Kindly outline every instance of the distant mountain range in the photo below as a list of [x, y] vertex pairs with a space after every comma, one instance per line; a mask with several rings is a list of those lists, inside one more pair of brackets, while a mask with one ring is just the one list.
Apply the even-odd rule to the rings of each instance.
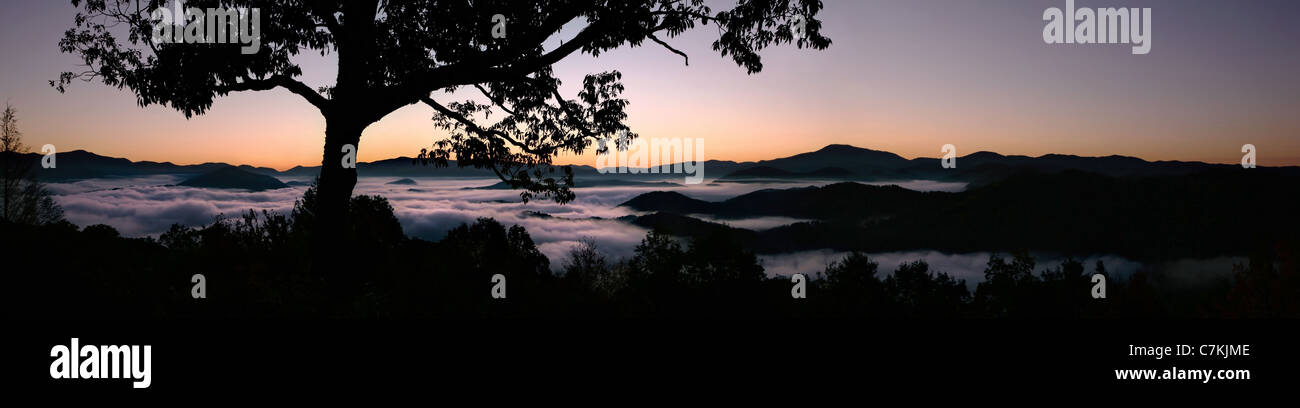
[[[741, 181], [757, 179], [815, 179], [853, 181], [924, 180], [942, 180], [968, 182], [973, 186], [984, 185], [1026, 170], [1048, 173], [1075, 170], [1115, 177], [1146, 177], [1188, 175], [1212, 169], [1241, 168], [1237, 165], [1179, 161], [1149, 161], [1138, 158], [1117, 155], [1098, 157], [1052, 154], [1035, 157], [981, 151], [955, 158], [956, 169], [944, 169], [939, 158], [922, 158], [906, 159], [893, 153], [843, 145], [829, 145], [817, 151], [773, 160], [717, 166], [723, 169], [733, 167], [718, 180], [725, 181]], [[1300, 175], [1300, 167], [1280, 167], [1275, 170], [1291, 175]]]
[[757, 165], [752, 167], [748, 167], [733, 171], [721, 178], [725, 180], [757, 178], [758, 179], [776, 178], [781, 179], [797, 179], [801, 178], [816, 179], [828, 179], [851, 178], [856, 177], [855, 173], [849, 170], [838, 167], [825, 167], [815, 170], [807, 172], [795, 172], [765, 165]]
[[[943, 169], [938, 158], [921, 158], [907, 159], [893, 153], [837, 144], [815, 151], [777, 159], [749, 162], [709, 160], [704, 163], [705, 177], [725, 182], [741, 182], [757, 180], [812, 179], [839, 181], [931, 180], [960, 181], [977, 186], [1000, 180], [1024, 170], [1052, 173], [1068, 170], [1076, 170], [1116, 177], [1141, 177], [1187, 175], [1213, 169], [1240, 167], [1236, 165], [1175, 161], [1151, 161], [1125, 156], [1088, 157], [1056, 154], [1033, 157], [981, 151], [957, 158], [955, 169]], [[319, 173], [319, 166], [300, 166], [284, 171], [263, 167], [214, 163], [179, 165], [168, 162], [135, 161], [103, 156], [81, 150], [58, 153], [56, 169], [36, 169], [39, 176], [49, 182], [104, 177], [129, 177], [165, 174], [198, 175], [226, 167], [234, 167], [247, 172], [275, 177], [313, 177]], [[357, 164], [360, 176], [409, 178], [426, 177], [496, 177], [490, 170], [457, 167], [454, 160], [447, 169], [423, 165], [410, 156]], [[595, 167], [579, 165], [573, 168], [578, 185], [609, 183], [613, 180], [644, 180], [667, 181], [682, 178], [681, 174], [650, 173], [646, 172], [601, 174]], [[1274, 170], [1290, 175], [1300, 175], [1300, 167], [1281, 167]], [[37, 164], [40, 155], [33, 153], [27, 155]]]
[[[135, 177], [155, 175], [174, 175], [191, 176], [209, 173], [222, 168], [232, 167], [246, 172], [275, 177], [313, 177], [319, 174], [319, 166], [298, 166], [285, 171], [278, 171], [272, 168], [222, 163], [208, 163], [188, 165], [180, 165], [167, 162], [138, 161], [104, 156], [82, 150], [57, 153], [56, 168], [46, 169], [36, 166], [37, 176], [46, 181], [66, 181], [92, 178], [115, 177]], [[379, 161], [358, 163], [358, 171], [365, 176], [402, 177], [495, 177], [490, 171], [470, 168], [465, 169], [456, 168], [453, 160], [448, 168], [435, 168], [431, 166], [423, 166], [410, 157], [401, 157]], [[31, 153], [26, 155], [34, 164], [38, 164], [41, 154]]]

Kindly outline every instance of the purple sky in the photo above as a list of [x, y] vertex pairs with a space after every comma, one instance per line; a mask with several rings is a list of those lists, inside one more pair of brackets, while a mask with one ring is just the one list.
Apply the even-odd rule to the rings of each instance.
[[[1065, 0], [895, 0], [881, 1], [829, 0], [823, 18], [833, 46], [822, 52], [784, 48], [765, 51], [765, 71], [752, 76], [709, 50], [714, 28], [701, 29], [669, 41], [692, 56], [689, 68], [679, 57], [655, 46], [619, 50], [596, 58], [578, 55], [557, 65], [557, 73], [569, 84], [578, 84], [585, 73], [617, 69], [624, 73], [632, 125], [642, 136], [705, 138], [707, 159], [758, 160], [813, 150], [832, 142], [898, 152], [906, 157], [939, 155], [940, 145], [955, 144], [960, 155], [986, 149], [1011, 154], [1132, 155], [1154, 160], [1240, 161], [1242, 144], [1255, 144], [1261, 165], [1300, 165], [1300, 35], [1300, 2], [1289, 0], [1079, 0], [1079, 7], [1152, 7], [1152, 47], [1149, 55], [1132, 55], [1125, 45], [1046, 45], [1042, 39], [1044, 8], [1065, 6]], [[184, 163], [220, 161], [278, 167], [319, 164], [324, 122], [309, 105], [285, 91], [239, 94], [218, 101], [209, 114], [189, 120], [165, 107], [139, 108], [130, 93], [97, 84], [74, 84], [67, 94], [60, 95], [46, 84], [63, 70], [76, 69], [76, 58], [58, 53], [57, 42], [76, 12], [67, 0], [9, 0], [4, 3], [5, 24], [0, 25], [0, 97], [17, 107], [28, 146], [53, 143], [61, 150], [84, 149], [111, 156]], [[443, 136], [430, 125], [428, 108], [411, 105], [366, 130], [360, 149], [360, 161], [412, 154]], [[329, 58], [304, 58], [305, 81], [314, 86], [329, 84], [334, 73]], [[564, 161], [594, 165], [594, 153]]]

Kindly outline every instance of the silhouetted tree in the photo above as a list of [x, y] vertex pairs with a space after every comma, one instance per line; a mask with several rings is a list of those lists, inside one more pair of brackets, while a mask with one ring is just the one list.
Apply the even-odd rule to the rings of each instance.
[[564, 279], [579, 288], [598, 293], [602, 296], [610, 296], [620, 285], [615, 281], [619, 278], [613, 276], [614, 270], [603, 255], [599, 252], [596, 241], [590, 238], [585, 238], [569, 252], [568, 256], [563, 265]]
[[[350, 311], [353, 306], [343, 302], [364, 293], [375, 297], [374, 288], [362, 287], [375, 281], [377, 270], [375, 259], [390, 259], [407, 239], [402, 228], [386, 198], [380, 196], [360, 195], [351, 197], [345, 210], [344, 225], [334, 231], [321, 231], [317, 222], [320, 204], [318, 199], [319, 179], [316, 179], [295, 202], [289, 216], [264, 213], [266, 234], [276, 234], [272, 241], [276, 248], [289, 255], [313, 272], [316, 279], [304, 283], [298, 282], [292, 290], [301, 291], [308, 285], [322, 291], [315, 298], [305, 296], [320, 306], [336, 308], [328, 313], [340, 314]], [[293, 265], [268, 273], [300, 272], [299, 265]], [[298, 276], [284, 277], [297, 282], [308, 278]], [[205, 233], [222, 226], [214, 225], [199, 232]], [[261, 242], [260, 237], [253, 237], [252, 242]], [[320, 245], [322, 240], [328, 241], [327, 245]]]
[[1035, 312], [1033, 303], [1037, 280], [1033, 273], [1036, 261], [1026, 252], [1022, 251], [1014, 254], [1010, 262], [994, 253], [988, 262], [985, 272], [985, 281], [978, 284], [976, 289], [975, 302], [980, 309], [997, 316], [1026, 314]]
[[895, 272], [884, 280], [884, 290], [893, 306], [904, 316], [955, 316], [959, 314], [970, 297], [964, 280], [955, 280], [946, 273], [930, 273], [928, 262], [918, 261], [901, 264]]
[[634, 251], [634, 255], [630, 261], [632, 272], [630, 279], [634, 285], [658, 284], [663, 285], [682, 285], [684, 281], [683, 271], [685, 254], [678, 243], [669, 235], [656, 231], [650, 231], [637, 246]]
[[[474, 224], [463, 224], [450, 230], [445, 238], [437, 244], [435, 250], [425, 255], [434, 275], [423, 296], [429, 296], [428, 290], [433, 287], [443, 306], [460, 314], [535, 314], [543, 312], [541, 306], [557, 300], [548, 296], [555, 294], [546, 290], [560, 281], [552, 275], [549, 259], [537, 249], [530, 236], [523, 227], [516, 225], [508, 227], [491, 218], [479, 218]], [[498, 273], [506, 278], [507, 300], [495, 302], [491, 297], [492, 277]], [[465, 288], [481, 288], [481, 290], [469, 290]]]
[[120, 233], [114, 227], [104, 224], [95, 224], [83, 228], [82, 232], [88, 236], [98, 239], [111, 239], [120, 237]]
[[11, 222], [29, 224], [51, 224], [63, 221], [63, 211], [46, 188], [35, 176], [33, 170], [37, 163], [28, 154], [28, 149], [22, 141], [22, 134], [18, 127], [17, 110], [7, 103], [0, 117], [0, 220]]
[[534, 278], [552, 278], [548, 260], [536, 247], [530, 236], [523, 227], [516, 225], [507, 228], [499, 222], [491, 218], [480, 218], [472, 225], [463, 224], [449, 231], [446, 237], [441, 243], [447, 251], [462, 254], [459, 258], [462, 273], [472, 273], [483, 278], [484, 283], [494, 274], [501, 273], [509, 277], [522, 276]]
[[[389, 246], [405, 238], [402, 228], [386, 198], [379, 196], [360, 195], [352, 197], [346, 210], [348, 222], [343, 230], [348, 233], [334, 239], [356, 244], [365, 244], [380, 247]], [[293, 231], [311, 236], [316, 228], [316, 221], [320, 212], [319, 179], [312, 183], [300, 198], [296, 202], [290, 215]]]
[[722, 288], [725, 292], [742, 292], [763, 280], [766, 276], [755, 255], [735, 241], [729, 234], [721, 231], [692, 239], [685, 254], [687, 279], [693, 286]]
[[1081, 262], [1073, 258], [1069, 258], [1056, 268], [1045, 270], [1041, 275], [1041, 290], [1037, 290], [1035, 302], [1039, 305], [1040, 311], [1060, 315], [1079, 315], [1091, 300], [1091, 285], [1090, 277], [1084, 274], [1084, 268]]
[[[62, 51], [81, 56], [85, 70], [65, 73], [50, 83], [61, 91], [74, 80], [95, 80], [134, 92], [140, 105], [166, 105], [190, 116], [204, 113], [217, 97], [234, 92], [286, 89], [320, 110], [326, 125], [316, 221], [341, 230], [349, 197], [356, 182], [356, 169], [342, 166], [345, 145], [356, 147], [365, 128], [403, 106], [422, 103], [435, 110], [434, 123], [452, 133], [419, 156], [426, 161], [444, 167], [454, 158], [459, 166], [488, 167], [512, 187], [524, 189], [523, 200], [536, 193], [564, 202], [572, 199], [572, 173], [567, 166], [557, 175], [551, 164], [556, 153], [585, 151], [593, 142], [607, 140], [628, 130], [618, 71], [586, 75], [576, 99], [567, 99], [559, 92], [560, 80], [553, 75], [552, 65], [575, 54], [597, 55], [624, 46], [637, 46], [649, 41], [686, 57], [665, 41], [699, 25], [716, 25], [719, 35], [712, 48], [754, 74], [763, 68], [758, 52], [768, 46], [788, 43], [821, 50], [830, 45], [815, 15], [823, 8], [820, 0], [739, 0], [732, 9], [714, 12], [703, 0], [405, 0], [349, 0], [291, 1], [265, 0], [188, 0], [185, 5], [192, 8], [243, 7], [260, 9], [259, 47], [253, 54], [241, 54], [242, 44], [186, 44], [154, 40], [155, 27], [163, 28], [149, 13], [173, 3], [167, 0], [71, 0], [81, 10], [59, 45]], [[305, 52], [335, 55], [338, 74], [334, 85], [314, 89], [299, 80], [303, 70], [292, 58]], [[442, 92], [478, 90], [487, 102], [448, 102]], [[549, 48], [564, 27], [576, 29], [574, 35]], [[505, 113], [500, 121], [488, 125], [479, 121], [493, 111]], [[636, 134], [616, 138], [620, 150]]]
[[878, 263], [871, 260], [865, 253], [853, 252], [840, 260], [831, 262], [819, 276], [818, 294], [809, 293], [810, 297], [830, 305], [830, 313], [860, 315], [878, 315], [884, 313], [885, 303], [884, 286], [876, 275], [878, 271]]

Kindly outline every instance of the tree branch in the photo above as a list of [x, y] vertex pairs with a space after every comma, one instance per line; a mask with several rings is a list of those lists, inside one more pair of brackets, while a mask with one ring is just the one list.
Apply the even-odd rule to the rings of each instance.
[[223, 94], [232, 92], [251, 91], [265, 91], [278, 87], [282, 87], [302, 97], [322, 111], [328, 108], [330, 101], [305, 84], [286, 75], [275, 75], [265, 79], [257, 79], [247, 78], [242, 82], [228, 85], [217, 88], [217, 92]]
[[556, 99], [557, 103], [571, 123], [569, 124], [575, 127], [585, 136], [595, 138], [598, 136], [586, 126], [584, 122], [570, 107], [557, 88], [537, 79], [529, 78], [525, 78], [525, 80], [537, 86], [546, 88], [554, 99]]
[[323, 27], [327, 28], [336, 39], [344, 35], [343, 31], [335, 15], [338, 11], [337, 7], [322, 1], [308, 1], [311, 12], [323, 21]]
[[534, 148], [511, 137], [503, 131], [483, 128], [472, 120], [459, 113], [452, 110], [438, 103], [428, 96], [424, 96], [419, 100], [443, 115], [453, 119], [465, 126], [468, 131], [481, 135], [498, 137], [521, 149], [525, 152], [531, 154], [541, 156], [549, 155], [554, 153], [555, 147]]
[[656, 36], [652, 32], [647, 34], [647, 37], [670, 51], [683, 57], [685, 61], [685, 65], [689, 66], [689, 56], [685, 53], [673, 47], [662, 40]]
[[512, 109], [506, 107], [503, 100], [494, 96], [486, 89], [481, 85], [475, 83], [474, 87], [478, 89], [481, 93], [501, 109], [507, 113], [513, 116], [519, 115]]
[[537, 70], [555, 63], [599, 39], [605, 26], [598, 21], [587, 26], [573, 38], [552, 50], [533, 59], [519, 62], [503, 68], [495, 68], [498, 63], [496, 57], [488, 57], [436, 67], [419, 75], [408, 84], [388, 87], [382, 92], [388, 95], [387, 99], [402, 99], [403, 105], [419, 101], [433, 91], [453, 86], [461, 86], [493, 82], [503, 82], [525, 76]]

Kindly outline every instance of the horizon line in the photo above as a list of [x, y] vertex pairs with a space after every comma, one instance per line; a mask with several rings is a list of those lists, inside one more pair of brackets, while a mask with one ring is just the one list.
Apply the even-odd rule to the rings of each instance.
[[[297, 168], [320, 167], [321, 163], [300, 164], [284, 167], [244, 163], [234, 163], [226, 161], [180, 162], [169, 160], [161, 160], [135, 159], [124, 156], [115, 156], [98, 153], [85, 148], [75, 148], [61, 153], [83, 152], [106, 158], [127, 160], [133, 163], [148, 163], [170, 164], [178, 166], [194, 166], [210, 164], [224, 164], [236, 167], [245, 166], [271, 169], [281, 173]], [[1048, 156], [1067, 156], [1083, 158], [1106, 158], [1110, 157], [1138, 159], [1148, 163], [1200, 163], [1214, 165], [1231, 165], [1240, 163], [1197, 160], [1171, 159], [1154, 160], [1138, 156], [1119, 154], [1097, 155], [1085, 155], [1055, 152], [1036, 155], [1003, 153], [991, 150], [976, 150], [978, 151], [956, 156], [960, 158], [983, 153], [990, 153], [1005, 157], [1042, 158]], [[891, 151], [868, 148], [845, 143], [831, 143], [817, 149], [782, 156], [756, 160], [737, 160], [713, 158], [702, 160], [702, 162], [715, 161], [733, 162], [738, 164], [749, 163], [758, 163], [787, 158], [803, 154], [814, 153], [835, 146], [844, 146], [871, 151], [892, 154], [906, 160], [930, 159], [937, 160], [942, 156], [921, 156], [909, 157]], [[370, 163], [399, 159], [418, 159], [414, 156], [402, 155], [365, 161], [358, 160], [357, 164]], [[554, 163], [556, 167], [566, 166], [600, 168], [594, 165], [571, 162]], [[1274, 164], [1256, 163], [1260, 167], [1300, 167], [1300, 161], [1293, 164]], [[668, 162], [646, 167], [645, 168], [676, 164], [680, 162]], [[42, 155], [38, 152], [33, 151], [27, 154]]]

